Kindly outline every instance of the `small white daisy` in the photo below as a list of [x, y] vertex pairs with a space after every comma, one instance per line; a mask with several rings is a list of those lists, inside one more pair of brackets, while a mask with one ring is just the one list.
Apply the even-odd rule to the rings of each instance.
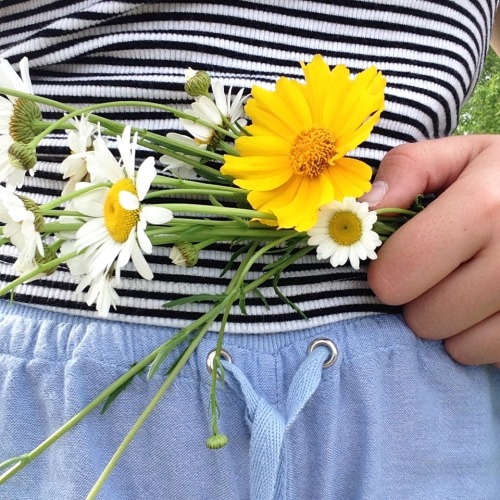
[[230, 87], [226, 96], [224, 86], [220, 80], [215, 80], [212, 84], [212, 89], [216, 105], [222, 115], [226, 117], [230, 123], [237, 123], [242, 127], [246, 125], [246, 120], [243, 119], [244, 114], [244, 110], [243, 106], [244, 102], [249, 96], [243, 96], [244, 89], [242, 88], [233, 98], [232, 93], [232, 87]]
[[3, 236], [9, 239], [19, 252], [19, 257], [14, 264], [14, 268], [20, 275], [33, 270], [38, 267], [36, 260], [37, 254], [44, 257], [44, 249], [40, 232], [37, 229], [37, 221], [34, 212], [28, 209], [22, 199], [2, 186], [0, 186], [0, 222], [4, 223], [3, 230]]
[[[216, 126], [222, 126], [223, 121], [223, 117], [221, 113], [214, 102], [206, 96], [201, 96], [191, 105], [191, 109], [186, 110], [186, 113], [192, 116], [196, 119], [200, 119]], [[214, 139], [216, 132], [213, 128], [191, 120], [186, 118], [180, 118], [180, 122], [184, 127], [199, 143], [210, 144]]]
[[320, 208], [317, 224], [307, 232], [309, 236], [308, 245], [317, 246], [317, 259], [330, 259], [331, 266], [336, 267], [344, 264], [349, 260], [352, 267], [357, 270], [360, 266], [360, 260], [373, 259], [378, 258], [375, 249], [382, 243], [377, 233], [372, 229], [377, 219], [376, 213], [369, 210], [368, 203], [356, 201], [354, 197], [346, 197], [342, 202], [334, 201]]
[[[184, 162], [184, 161], [177, 159], [165, 154], [159, 158], [159, 161], [166, 166], [163, 170], [163, 172], [171, 172], [182, 179], [195, 180], [199, 178], [191, 165]], [[188, 136], [180, 134], [173, 132], [175, 133], [168, 133], [167, 136], [169, 138], [185, 144], [191, 147], [205, 150], [208, 144], [201, 144], [197, 142], [192, 138]], [[186, 155], [186, 157], [195, 161], [198, 161], [202, 158], [191, 155]]]
[[[217, 80], [212, 83], [212, 88], [215, 101], [203, 95], [196, 100], [186, 112], [195, 118], [200, 119], [215, 126], [222, 127], [226, 118], [231, 123], [237, 123], [241, 126], [245, 125], [246, 121], [242, 119], [243, 113], [243, 103], [246, 97], [243, 97], [243, 89], [241, 89], [233, 100], [232, 93], [232, 88], [230, 88], [228, 94], [225, 94], [223, 84]], [[205, 144], [210, 144], [213, 140], [216, 134], [215, 130], [210, 127], [185, 118], [180, 118], [180, 122], [189, 133], [194, 137], [197, 142]]]
[[153, 157], [148, 157], [135, 172], [135, 156], [137, 135], [131, 141], [130, 127], [126, 127], [122, 136], [117, 140], [122, 162], [117, 161], [107, 147], [102, 138], [98, 137], [94, 143], [95, 152], [89, 159], [89, 171], [92, 177], [92, 183], [78, 183], [77, 190], [97, 182], [112, 182], [112, 187], [98, 188], [74, 199], [72, 206], [84, 216], [91, 217], [76, 233], [76, 250], [85, 252], [85, 259], [91, 281], [98, 282], [100, 276], [109, 274], [114, 270], [117, 280], [120, 280], [120, 270], [131, 260], [142, 277], [146, 279], [152, 279], [153, 275], [143, 253], [148, 254], [152, 253], [152, 244], [145, 231], [148, 223], [157, 225], [166, 223], [172, 219], [172, 212], [164, 208], [140, 203], [148, 192], [156, 173]]
[[87, 305], [90, 306], [95, 303], [97, 311], [101, 317], [107, 317], [109, 313], [110, 308], [116, 309], [120, 302], [120, 298], [113, 286], [113, 285], [116, 280], [112, 273], [108, 273], [100, 276], [95, 279], [91, 279], [88, 275], [81, 281], [76, 290], [77, 294], [88, 287], [88, 289], [85, 300]]
[[[8, 189], [13, 191], [23, 185], [27, 170], [33, 176], [37, 157], [26, 145], [34, 138], [35, 134], [31, 125], [33, 121], [41, 119], [41, 113], [37, 105], [31, 100], [10, 96], [4, 97], [0, 95], [0, 183], [5, 181]], [[28, 62], [27, 58], [23, 58], [19, 65], [21, 78], [6, 59], [0, 59], [0, 86], [33, 94], [31, 82], [29, 75]]]
[[[67, 264], [71, 275], [78, 278], [79, 282], [75, 292], [81, 295], [87, 287], [88, 290], [84, 297], [84, 299], [88, 306], [96, 303], [96, 309], [99, 315], [103, 317], [107, 316], [111, 307], [115, 309], [120, 304], [120, 299], [113, 286], [116, 280], [111, 273], [99, 275], [97, 278], [92, 278], [88, 273], [87, 263], [85, 259], [85, 252], [67, 261]], [[61, 255], [66, 255], [72, 253], [76, 250], [76, 240], [67, 240], [61, 245], [60, 252]]]
[[74, 118], [69, 121], [75, 128], [68, 132], [68, 143], [71, 153], [60, 165], [60, 169], [64, 179], [69, 179], [61, 195], [64, 195], [73, 192], [77, 183], [83, 181], [88, 174], [87, 161], [97, 130], [96, 126], [88, 121], [87, 117], [83, 116], [80, 119]]

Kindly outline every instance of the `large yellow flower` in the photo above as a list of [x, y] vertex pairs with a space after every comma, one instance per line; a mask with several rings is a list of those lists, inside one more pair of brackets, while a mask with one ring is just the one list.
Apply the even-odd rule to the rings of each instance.
[[254, 209], [274, 214], [280, 228], [295, 228], [299, 231], [306, 231], [316, 223], [319, 207], [335, 200], [342, 200], [347, 196], [359, 197], [370, 189], [371, 168], [360, 160], [344, 157], [347, 153], [366, 140], [379, 118], [384, 106], [385, 77], [372, 66], [352, 78], [346, 66], [339, 65], [331, 69], [319, 54], [308, 64], [301, 63], [305, 76], [305, 84], [283, 77], [277, 81], [275, 90], [271, 91], [255, 86], [245, 109], [252, 122], [247, 129], [251, 135], [238, 138], [235, 144], [240, 156], [226, 155], [222, 173], [234, 177], [234, 184], [250, 191], [248, 201]]

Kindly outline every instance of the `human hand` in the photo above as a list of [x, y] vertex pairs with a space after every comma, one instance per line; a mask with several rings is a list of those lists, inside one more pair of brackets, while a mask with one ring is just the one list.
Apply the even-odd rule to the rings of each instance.
[[367, 280], [375, 293], [384, 303], [403, 306], [403, 315], [410, 328], [420, 337], [428, 339], [444, 339], [444, 345], [451, 357], [464, 364], [500, 363], [500, 135], [482, 135], [444, 138], [399, 146], [388, 153], [381, 164], [372, 191], [364, 197], [373, 208], [410, 206], [416, 195], [423, 193], [440, 194], [432, 203], [390, 237], [378, 252], [378, 259], [370, 263]]

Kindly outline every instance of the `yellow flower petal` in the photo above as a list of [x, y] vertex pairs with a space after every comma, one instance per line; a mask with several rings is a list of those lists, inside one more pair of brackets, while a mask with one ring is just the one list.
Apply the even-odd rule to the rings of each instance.
[[241, 156], [252, 156], [256, 155], [261, 156], [265, 155], [274, 156], [286, 156], [290, 153], [291, 144], [287, 141], [275, 136], [268, 136], [256, 135], [254, 136], [243, 136], [237, 139], [235, 143], [236, 148]]
[[372, 174], [372, 170], [368, 165], [361, 161], [356, 159], [344, 157], [338, 160], [335, 165], [329, 168], [325, 173], [328, 177], [334, 189], [334, 199], [341, 201], [347, 196], [352, 196], [356, 198], [369, 191], [371, 187], [370, 181]]
[[305, 76], [306, 83], [304, 92], [310, 108], [312, 116], [312, 121], [315, 125], [323, 123], [323, 114], [325, 107], [325, 100], [328, 94], [328, 88], [330, 84], [331, 72], [328, 65], [318, 53], [313, 57], [312, 61], [308, 64], [301, 63]]
[[[346, 142], [346, 136], [349, 136], [349, 147], [342, 148], [344, 152], [354, 148], [367, 139], [374, 125], [379, 118], [384, 106], [384, 96], [385, 78], [373, 66], [359, 73], [353, 81], [346, 74], [340, 75], [336, 84], [339, 88], [343, 83], [343, 99], [340, 103], [332, 91], [325, 107], [330, 111], [325, 118], [325, 124], [330, 128], [340, 144]], [[365, 122], [372, 114], [374, 118], [369, 125]], [[352, 134], [356, 134], [356, 139], [352, 138]], [[359, 128], [365, 123], [363, 130]]]
[[298, 82], [281, 77], [277, 82], [275, 91], [270, 91], [254, 86], [252, 90], [253, 99], [249, 100], [245, 107], [246, 114], [252, 117], [252, 122], [259, 127], [267, 128], [272, 133], [277, 134], [270, 120], [275, 120], [279, 121], [282, 126], [291, 133], [295, 134], [303, 128], [311, 125], [311, 114], [301, 86]]
[[271, 191], [263, 192], [254, 191], [249, 194], [248, 200], [254, 209], [275, 214], [280, 228], [290, 228], [294, 227], [299, 231], [305, 231], [316, 223], [319, 207], [333, 200], [333, 188], [327, 176], [323, 176], [313, 179], [305, 179], [295, 175], [285, 184]]
[[257, 210], [266, 212], [273, 213], [272, 207], [279, 207], [289, 204], [296, 194], [302, 181], [301, 177], [296, 175], [291, 177], [288, 181], [278, 188], [268, 191], [252, 191], [248, 196], [248, 200], [252, 207]]
[[285, 183], [293, 174], [293, 170], [290, 168], [288, 158], [280, 156], [273, 156], [273, 162], [270, 164], [268, 156], [260, 156], [238, 157], [227, 155], [225, 157], [225, 163], [221, 168], [221, 173], [235, 178], [234, 183], [238, 186], [250, 190], [256, 190], [265, 191], [273, 189]]
[[276, 216], [280, 228], [295, 228], [298, 232], [306, 231], [312, 227], [316, 223], [318, 215], [318, 205], [317, 201], [321, 198], [321, 187], [319, 179], [307, 179], [302, 180], [294, 197], [288, 204], [278, 208], [273, 208], [273, 212]]
[[338, 138], [336, 142], [337, 149], [337, 153], [343, 155], [355, 148], [367, 140], [372, 131], [375, 124], [379, 121], [381, 113], [384, 110], [381, 108], [361, 125], [356, 129]]

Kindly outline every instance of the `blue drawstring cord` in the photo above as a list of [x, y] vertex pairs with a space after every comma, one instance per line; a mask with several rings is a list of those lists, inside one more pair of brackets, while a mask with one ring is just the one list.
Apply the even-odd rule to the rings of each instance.
[[250, 500], [277, 500], [282, 496], [284, 475], [283, 470], [282, 451], [285, 434], [298, 416], [319, 385], [324, 364], [331, 355], [331, 351], [326, 346], [319, 346], [310, 352], [293, 377], [288, 393], [284, 415], [274, 406], [257, 394], [248, 380], [240, 369], [236, 365], [222, 360], [225, 371], [225, 379], [228, 387], [241, 393], [247, 405], [247, 420], [251, 432], [250, 447]]

